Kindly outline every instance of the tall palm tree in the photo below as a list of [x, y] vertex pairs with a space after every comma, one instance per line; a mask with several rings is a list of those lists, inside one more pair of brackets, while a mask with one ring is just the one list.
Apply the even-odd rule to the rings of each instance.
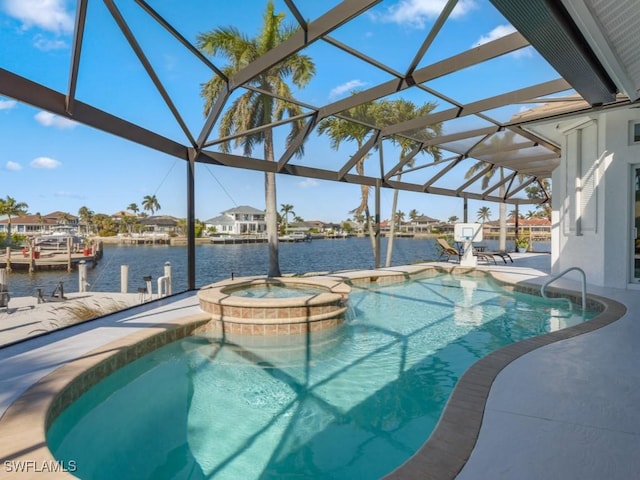
[[457, 216], [453, 215], [448, 218], [448, 223], [455, 223], [457, 222], [459, 218]]
[[24, 202], [19, 202], [14, 198], [8, 195], [7, 195], [5, 199], [0, 199], [0, 216], [7, 216], [7, 236], [5, 240], [5, 245], [10, 247], [12, 238], [11, 231], [11, 221], [12, 217], [22, 216], [26, 214], [28, 208], [28, 204]]
[[161, 207], [155, 194], [153, 195], [147, 195], [143, 197], [142, 208], [145, 210], [150, 211], [152, 216], [156, 211], [160, 211]]
[[281, 208], [280, 212], [282, 213], [282, 218], [284, 219], [285, 227], [285, 232], [287, 231], [288, 225], [288, 215], [290, 214], [295, 217], [295, 213], [293, 210], [293, 206], [289, 204], [281, 204]]
[[[380, 102], [379, 109], [378, 118], [383, 120], [384, 124], [395, 124], [416, 118], [425, 116], [432, 112], [438, 105], [433, 102], [428, 102], [419, 107], [410, 101], [400, 99], [389, 102]], [[414, 138], [421, 141], [427, 141], [433, 137], [441, 135], [442, 131], [442, 127], [441, 123], [437, 123], [416, 131], [408, 132]], [[391, 141], [400, 147], [399, 161], [406, 156], [412, 149], [418, 146], [415, 141], [403, 136], [392, 136]], [[389, 240], [387, 244], [387, 253], [385, 265], [387, 267], [391, 266], [391, 262], [394, 243], [394, 232], [395, 222], [392, 222]], [[435, 162], [441, 159], [439, 147], [427, 145], [420, 149], [420, 153], [429, 153]], [[396, 214], [399, 191], [395, 188], [392, 203], [392, 219]], [[410, 168], [415, 164], [415, 156], [405, 165]], [[397, 176], [397, 180], [401, 181], [402, 173], [401, 169]]]
[[[221, 137], [236, 134], [283, 119], [285, 115], [294, 116], [303, 112], [300, 107], [282, 99], [292, 97], [290, 87], [285, 80], [290, 79], [295, 86], [303, 88], [315, 74], [315, 67], [310, 57], [294, 53], [281, 62], [267, 69], [252, 79], [248, 84], [261, 90], [278, 95], [274, 97], [251, 89], [236, 98], [222, 117], [219, 129]], [[218, 28], [197, 36], [198, 49], [211, 56], [221, 55], [230, 62], [221, 70], [226, 76], [230, 77], [284, 41], [298, 30], [294, 27], [283, 24], [284, 13], [275, 14], [273, 1], [269, 0], [263, 18], [262, 29], [256, 37], [250, 38], [233, 27]], [[274, 172], [266, 172], [265, 177], [265, 198], [267, 233], [269, 248], [269, 258], [268, 277], [280, 276], [277, 223], [276, 181]], [[243, 146], [244, 154], [249, 156], [256, 144], [263, 143], [265, 161], [274, 161], [273, 132], [270, 128], [239, 137], [235, 141], [236, 146]], [[222, 77], [216, 75], [202, 86], [201, 94], [205, 100], [205, 116], [209, 113], [212, 106], [219, 96], [226, 93], [228, 85]], [[293, 140], [302, 128], [302, 121], [293, 121], [287, 141]], [[221, 145], [223, 151], [228, 152], [230, 147], [228, 142]], [[303, 151], [301, 146], [295, 154], [301, 155]]]
[[[330, 146], [337, 151], [343, 141], [355, 141], [358, 151], [364, 145], [365, 141], [374, 128], [368, 125], [375, 125], [378, 112], [376, 102], [368, 102], [354, 107], [342, 113], [342, 117], [327, 117], [319, 122], [317, 130], [319, 135], [328, 134], [330, 141]], [[370, 212], [368, 204], [369, 186], [362, 184], [361, 189], [361, 200], [359, 205], [350, 212], [356, 215], [365, 214], [365, 224], [368, 228], [373, 252], [375, 257], [376, 247], [372, 222], [370, 220]], [[359, 175], [364, 175], [364, 164], [368, 155], [360, 159], [355, 165], [356, 171]], [[349, 117], [364, 122], [358, 123], [351, 121], [344, 117]]]
[[490, 220], [492, 214], [489, 207], [485, 206], [481, 207], [480, 207], [477, 213], [477, 219], [481, 221], [483, 223]]

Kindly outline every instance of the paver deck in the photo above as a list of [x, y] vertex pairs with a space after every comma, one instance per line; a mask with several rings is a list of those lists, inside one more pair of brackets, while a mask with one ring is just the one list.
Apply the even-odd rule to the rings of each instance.
[[[617, 300], [627, 306], [627, 313], [619, 320], [601, 329], [534, 350], [511, 363], [496, 377], [489, 394], [478, 440], [469, 460], [459, 475], [458, 479], [574, 479], [635, 479], [640, 468], [640, 408], [640, 351], [635, 344], [640, 337], [640, 323], [634, 319], [640, 311], [640, 296], [637, 291], [589, 287], [587, 291]], [[195, 291], [141, 306], [0, 349], [0, 415], [4, 412], [26, 389], [66, 362], [148, 326], [200, 312]], [[487, 267], [499, 271], [515, 280], [543, 284], [550, 269], [549, 255], [514, 255], [515, 264]], [[557, 281], [558, 286], [578, 290], [578, 283], [569, 279]]]

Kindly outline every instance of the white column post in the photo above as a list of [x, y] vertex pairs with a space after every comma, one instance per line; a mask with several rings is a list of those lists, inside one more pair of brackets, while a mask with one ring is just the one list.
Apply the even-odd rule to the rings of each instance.
[[121, 293], [127, 293], [128, 291], [128, 265], [121, 265]]
[[164, 266], [164, 276], [168, 278], [166, 278], [166, 282], [165, 295], [171, 295], [172, 293], [172, 269], [171, 264], [168, 260]]
[[86, 281], [87, 277], [87, 265], [85, 261], [81, 260], [79, 263], [78, 267], [79, 281], [79, 292], [86, 292], [87, 290], [86, 288], [88, 284]]

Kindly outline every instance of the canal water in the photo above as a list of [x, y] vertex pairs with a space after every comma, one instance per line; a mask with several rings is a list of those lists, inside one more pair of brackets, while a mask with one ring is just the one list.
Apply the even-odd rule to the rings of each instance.
[[[121, 292], [121, 265], [128, 265], [128, 291], [134, 293], [145, 284], [143, 277], [151, 276], [155, 292], [157, 278], [163, 275], [165, 262], [171, 262], [174, 293], [187, 290], [187, 249], [183, 246], [147, 246], [105, 245], [103, 260], [94, 268], [88, 270], [88, 291], [111, 292]], [[280, 244], [279, 255], [281, 272], [285, 274], [374, 268], [374, 259], [369, 238], [352, 238]], [[268, 252], [266, 244], [256, 244], [214, 245], [196, 245], [196, 286], [198, 287], [235, 276], [264, 275], [268, 268]], [[32, 274], [14, 271], [9, 275], [9, 290], [12, 297], [33, 295], [36, 288], [42, 288], [45, 295], [51, 294], [59, 282], [63, 282], [64, 292], [78, 292], [78, 273], [62, 271], [39, 272]], [[434, 239], [397, 238], [394, 243], [392, 265], [401, 265], [437, 259], [439, 255]], [[381, 261], [383, 265], [386, 257], [386, 239], [382, 238]], [[498, 247], [490, 242], [485, 242], [490, 250]], [[544, 251], [545, 246], [533, 246], [539, 251]]]

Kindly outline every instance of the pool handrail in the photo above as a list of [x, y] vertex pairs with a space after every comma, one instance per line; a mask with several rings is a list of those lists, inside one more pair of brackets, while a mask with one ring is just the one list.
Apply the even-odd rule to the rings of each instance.
[[[540, 291], [542, 297], [546, 299], [552, 300], [554, 299], [546, 296], [545, 290], [548, 285], [557, 280], [569, 272], [574, 270], [580, 272], [582, 277], [581, 288], [582, 297], [582, 301], [581, 305], [583, 311], [586, 310], [586, 273], [581, 268], [577, 267], [571, 267], [554, 276], [542, 285]], [[568, 301], [572, 305], [570, 299], [562, 298]]]

